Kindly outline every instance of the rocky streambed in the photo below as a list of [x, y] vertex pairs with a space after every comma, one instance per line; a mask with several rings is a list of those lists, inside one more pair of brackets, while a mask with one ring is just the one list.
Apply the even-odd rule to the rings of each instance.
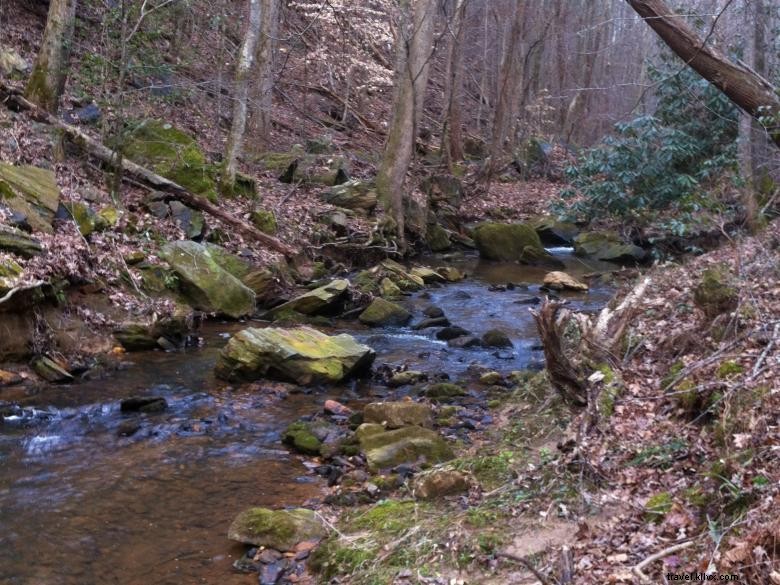
[[[316, 377], [269, 368], [257, 375], [231, 367], [214, 376], [224, 346], [250, 326], [262, 331], [266, 323], [211, 323], [204, 328], [202, 347], [183, 351], [130, 353], [125, 368], [109, 379], [49, 388], [41, 394], [4, 391], [0, 436], [0, 580], [4, 583], [251, 583], [259, 577], [236, 570], [260, 571], [260, 581], [276, 582], [302, 571], [311, 547], [305, 534], [277, 546], [294, 549], [292, 553], [273, 552], [273, 543], [238, 536], [237, 513], [251, 509], [317, 508], [324, 501], [349, 505], [376, 498], [392, 487], [370, 477], [372, 471], [392, 467], [392, 482], [404, 482], [428, 463], [449, 457], [455, 441], [468, 442], [472, 433], [493, 423], [488, 407], [492, 393], [511, 383], [513, 372], [542, 367], [542, 356], [528, 309], [544, 294], [539, 289], [548, 270], [509, 263], [485, 263], [471, 257], [446, 260], [447, 266], [468, 276], [452, 283], [417, 270], [425, 286], [404, 294], [398, 280], [384, 277], [378, 283], [403, 312], [375, 310], [382, 320], [362, 312], [331, 319], [307, 316], [305, 325], [329, 336], [349, 335], [355, 345], [370, 348], [373, 369], [361, 377], [333, 375], [332, 364], [315, 367]], [[581, 310], [596, 310], [610, 298], [610, 287], [592, 282], [589, 292], [560, 292]], [[552, 250], [567, 272], [576, 277], [610, 266], [588, 264], [562, 250]], [[281, 322], [293, 327], [291, 308], [297, 316], [302, 304], [276, 309]], [[230, 526], [233, 537], [255, 544], [249, 549], [226, 538]], [[389, 409], [365, 405], [378, 402], [407, 404]], [[403, 446], [387, 450], [389, 434]], [[424, 259], [421, 265], [439, 266], [444, 260]], [[362, 275], [355, 276], [350, 286], [358, 286]]]

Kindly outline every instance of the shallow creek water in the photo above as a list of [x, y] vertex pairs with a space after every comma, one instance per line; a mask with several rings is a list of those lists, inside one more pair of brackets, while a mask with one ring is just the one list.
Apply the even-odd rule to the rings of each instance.
[[[279, 441], [281, 430], [299, 416], [316, 412], [328, 397], [350, 402], [383, 395], [366, 380], [274, 398], [273, 392], [233, 388], [212, 377], [215, 356], [230, 334], [247, 324], [211, 323], [204, 330], [204, 347], [177, 353], [155, 352], [128, 354], [128, 367], [105, 379], [49, 388], [42, 392], [22, 396], [0, 389], [0, 401], [13, 400], [36, 412], [33, 416], [0, 418], [0, 582], [4, 585], [180, 585], [202, 583], [226, 585], [255, 583], [258, 578], [233, 572], [230, 565], [244, 550], [224, 537], [235, 513], [249, 506], [299, 505], [321, 493], [322, 485]], [[334, 331], [349, 332], [378, 351], [376, 364], [402, 365], [434, 374], [445, 372], [456, 380], [473, 362], [505, 373], [542, 360], [528, 305], [515, 302], [536, 295], [545, 270], [509, 264], [480, 263], [475, 257], [449, 261], [470, 274], [464, 282], [427, 290], [429, 299], [417, 293], [404, 302], [419, 322], [424, 308], [432, 303], [442, 308], [451, 322], [478, 334], [495, 327], [505, 330], [516, 345], [512, 351], [453, 349], [435, 339], [435, 329], [415, 331], [408, 327], [377, 331], [358, 327], [353, 321]], [[165, 396], [170, 406], [163, 414], [123, 415], [118, 408], [120, 399], [136, 395]], [[609, 289], [596, 287], [586, 294], [565, 294], [578, 309], [596, 310], [610, 298]], [[612, 267], [585, 263], [559, 250], [569, 272], [575, 275]], [[528, 283], [509, 291], [489, 291], [490, 284]], [[139, 429], [130, 436], [121, 436], [128, 424]], [[433, 266], [442, 260], [428, 259]]]

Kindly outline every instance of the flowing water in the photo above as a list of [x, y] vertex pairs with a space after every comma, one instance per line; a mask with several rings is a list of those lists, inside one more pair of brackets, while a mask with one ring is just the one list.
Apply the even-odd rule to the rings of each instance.
[[[231, 333], [246, 325], [211, 323], [205, 330], [202, 348], [174, 353], [153, 352], [129, 354], [127, 367], [109, 378], [50, 388], [29, 395], [0, 389], [0, 401], [13, 400], [24, 408], [0, 418], [0, 583], [4, 585], [181, 585], [203, 583], [226, 585], [255, 583], [258, 577], [234, 573], [230, 565], [244, 550], [224, 537], [235, 513], [249, 506], [300, 505], [321, 495], [322, 485], [295, 456], [290, 455], [279, 442], [281, 430], [299, 416], [316, 412], [328, 397], [350, 402], [382, 393], [365, 381], [280, 396], [278, 385], [268, 382], [252, 388], [233, 388], [215, 379], [211, 373], [216, 354]], [[528, 305], [516, 302], [534, 296], [546, 271], [512, 264], [480, 263], [474, 257], [448, 261], [469, 273], [468, 280], [418, 293], [404, 302], [419, 322], [426, 305], [439, 305], [452, 323], [478, 334], [492, 328], [503, 328], [514, 342], [513, 350], [454, 349], [435, 339], [435, 329], [416, 331], [409, 327], [371, 331], [350, 322], [335, 330], [352, 334], [378, 351], [376, 365], [405, 366], [431, 373], [447, 373], [455, 380], [473, 363], [506, 372], [542, 362]], [[159, 414], [122, 414], [119, 408], [120, 399], [138, 395], [165, 396], [169, 409]], [[602, 306], [610, 296], [609, 289], [596, 287], [586, 294], [565, 294], [576, 308], [592, 311]], [[606, 267], [582, 263], [565, 251], [557, 251], [574, 276]], [[491, 284], [528, 283], [505, 291], [489, 290]]]

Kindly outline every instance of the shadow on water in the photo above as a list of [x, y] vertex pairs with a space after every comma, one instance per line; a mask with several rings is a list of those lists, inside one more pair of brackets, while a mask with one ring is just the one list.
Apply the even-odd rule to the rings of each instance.
[[[244, 549], [224, 539], [228, 524], [239, 510], [252, 505], [273, 506], [298, 505], [319, 495], [322, 486], [279, 442], [279, 434], [289, 422], [319, 409], [326, 398], [354, 399], [354, 388], [334, 388], [314, 393], [293, 393], [279, 400], [269, 383], [269, 392], [230, 387], [214, 379], [212, 369], [217, 351], [240, 325], [215, 323], [207, 328], [204, 347], [181, 353], [152, 352], [129, 355], [130, 366], [109, 379], [53, 388], [20, 401], [24, 408], [0, 419], [0, 583], [11, 585], [155, 585], [207, 583], [240, 584], [256, 582], [257, 577], [232, 573], [230, 564]], [[478, 335], [491, 328], [503, 328], [514, 342], [512, 351], [452, 349], [435, 338], [435, 329], [415, 331], [409, 327], [374, 332], [351, 324], [344, 329], [378, 350], [377, 363], [457, 376], [473, 363], [504, 371], [519, 369], [542, 359], [528, 305], [516, 302], [536, 295], [545, 271], [516, 265], [479, 263], [476, 257], [450, 261], [470, 275], [463, 283], [428, 289], [429, 299], [417, 294], [405, 301], [418, 323], [426, 306], [439, 305], [452, 322]], [[160, 414], [121, 414], [120, 399], [135, 395], [164, 396], [170, 407]], [[570, 296], [573, 306], [595, 311], [609, 299], [610, 290], [596, 287], [588, 293]], [[587, 265], [562, 252], [568, 271], [576, 275], [606, 267]], [[490, 291], [489, 284], [517, 284], [514, 290]]]

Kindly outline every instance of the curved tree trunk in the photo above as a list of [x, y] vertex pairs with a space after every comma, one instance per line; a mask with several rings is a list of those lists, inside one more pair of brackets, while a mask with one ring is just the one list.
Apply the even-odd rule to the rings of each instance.
[[223, 192], [232, 192], [235, 182], [237, 160], [242, 148], [243, 140], [246, 126], [250, 77], [261, 24], [261, 7], [260, 0], [249, 0], [249, 21], [244, 39], [241, 47], [235, 74], [235, 90], [232, 123], [226, 147], [223, 172], [220, 183], [220, 187]]
[[734, 63], [712, 46], [704, 43], [690, 27], [661, 0], [625, 0], [674, 52], [692, 68], [721, 91], [734, 103], [750, 115], [762, 122], [767, 129], [773, 142], [780, 148], [780, 99], [771, 85], [759, 75], [744, 65]]
[[45, 29], [40, 49], [26, 88], [25, 95], [28, 100], [52, 113], [56, 113], [60, 98], [64, 90], [67, 73], [70, 48], [72, 44], [77, 0], [51, 0]]

